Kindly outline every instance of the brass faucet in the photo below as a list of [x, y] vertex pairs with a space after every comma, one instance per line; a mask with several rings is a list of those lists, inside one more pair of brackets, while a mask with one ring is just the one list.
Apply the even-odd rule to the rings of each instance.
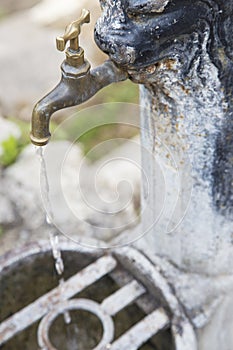
[[42, 146], [48, 143], [50, 136], [49, 125], [52, 114], [61, 109], [81, 104], [93, 96], [102, 88], [114, 82], [125, 81], [128, 77], [126, 72], [118, 68], [113, 62], [109, 60], [105, 62], [100, 66], [94, 69], [90, 70], [91, 67], [89, 63], [84, 57], [84, 51], [79, 45], [79, 36], [81, 32], [81, 26], [85, 23], [90, 23], [90, 12], [84, 9], [79, 19], [67, 26], [64, 35], [56, 38], [57, 50], [64, 51], [68, 41], [70, 41], [70, 45], [66, 52], [66, 58], [61, 66], [62, 76], [58, 85], [35, 105], [32, 115], [31, 134], [30, 133], [31, 142], [38, 146]]

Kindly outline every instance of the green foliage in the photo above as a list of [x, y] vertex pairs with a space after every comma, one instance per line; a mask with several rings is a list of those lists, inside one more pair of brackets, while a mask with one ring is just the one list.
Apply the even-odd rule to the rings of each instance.
[[115, 102], [134, 103], [138, 103], [138, 86], [127, 80], [127, 81], [114, 84], [111, 85], [99, 92], [98, 97], [101, 101], [102, 99], [104, 103]]
[[17, 159], [19, 155], [26, 145], [30, 143], [29, 134], [30, 124], [28, 123], [15, 118], [9, 118], [9, 120], [13, 122], [20, 128], [21, 134], [20, 139], [16, 138], [12, 135], [1, 143], [0, 146], [2, 150], [2, 154], [0, 156], [0, 165], [4, 167], [7, 167], [14, 163]]
[[0, 226], [0, 238], [4, 233], [4, 231], [2, 226]]
[[0, 21], [6, 17], [7, 15], [7, 14], [6, 10], [2, 7], [0, 5]]
[[5, 140], [1, 143], [2, 153], [0, 157], [0, 164], [5, 167], [9, 166], [10, 165], [15, 162], [20, 152], [20, 149], [18, 141], [14, 136], [10, 136], [9, 138]]
[[[138, 104], [138, 86], [129, 81], [128, 81], [110, 85], [103, 89], [92, 99], [80, 107], [78, 107], [77, 118], [73, 118], [71, 123], [56, 130], [56, 139], [64, 139], [69, 140], [72, 142], [75, 140], [80, 143], [84, 151], [84, 153], [90, 160], [95, 161], [105, 154], [98, 153], [99, 151], [89, 153], [95, 146], [107, 140], [121, 138], [125, 139], [133, 137], [138, 133], [137, 129], [126, 125], [118, 124], [119, 120], [119, 115], [125, 115], [130, 114], [130, 104]], [[103, 125], [97, 127], [93, 127], [93, 112], [94, 114], [94, 119]], [[110, 148], [104, 151], [105, 153], [112, 150]], [[111, 116], [111, 123], [109, 120], [109, 116]], [[96, 106], [93, 110], [91, 106]], [[112, 142], [111, 146], [114, 146], [114, 142]], [[116, 148], [119, 144], [115, 144]]]

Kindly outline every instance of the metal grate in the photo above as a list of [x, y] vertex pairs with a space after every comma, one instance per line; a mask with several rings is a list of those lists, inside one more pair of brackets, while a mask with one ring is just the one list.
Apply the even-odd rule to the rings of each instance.
[[[77, 310], [85, 310], [97, 316], [102, 324], [103, 332], [101, 342], [93, 349], [98, 350], [108, 349], [115, 350], [134, 350], [138, 349], [155, 335], [162, 330], [170, 328], [172, 333], [176, 350], [197, 350], [194, 330], [185, 315], [181, 306], [168, 283], [160, 273], [157, 267], [152, 264], [146, 257], [134, 249], [128, 247], [112, 251], [111, 254], [100, 257], [64, 282], [62, 286], [62, 301], [60, 286], [56, 287], [7, 319], [0, 324], [0, 345], [4, 344], [16, 335], [40, 320], [37, 334], [39, 347], [44, 350], [55, 350], [49, 338], [49, 330], [55, 319], [66, 311]], [[112, 317], [135, 302], [146, 315], [117, 339], [114, 336], [114, 321]], [[79, 298], [78, 294], [88, 287], [94, 284], [105, 275], [110, 276], [119, 286], [118, 290], [111, 294], [99, 303], [89, 299]]]

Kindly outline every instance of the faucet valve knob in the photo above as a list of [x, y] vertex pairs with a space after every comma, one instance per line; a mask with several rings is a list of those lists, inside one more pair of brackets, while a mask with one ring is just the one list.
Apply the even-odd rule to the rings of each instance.
[[83, 9], [80, 18], [67, 26], [64, 35], [56, 38], [57, 49], [60, 51], [64, 51], [66, 46], [67, 42], [70, 41], [70, 45], [66, 52], [66, 59], [64, 62], [63, 67], [67, 67], [69, 71], [73, 69], [71, 68], [79, 69], [78, 73], [74, 73], [79, 75], [84, 72], [82, 71], [86, 72], [90, 69], [90, 65], [84, 58], [84, 51], [79, 45], [79, 36], [81, 32], [81, 26], [85, 23], [90, 23], [90, 11]]
[[79, 36], [81, 32], [81, 26], [85, 23], [89, 23], [90, 21], [90, 13], [87, 9], [83, 9], [81, 15], [81, 16], [78, 20], [74, 21], [66, 27], [65, 33], [63, 36], [59, 37], [58, 36], [56, 40], [57, 48], [60, 51], [64, 51], [66, 46], [67, 42], [70, 41], [70, 49], [73, 51], [79, 51], [80, 47], [79, 46]]

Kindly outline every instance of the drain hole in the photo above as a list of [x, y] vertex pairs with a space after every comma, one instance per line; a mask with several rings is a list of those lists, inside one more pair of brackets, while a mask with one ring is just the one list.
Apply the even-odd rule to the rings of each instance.
[[59, 350], [73, 350], [77, 349], [82, 350], [88, 350], [94, 348], [100, 341], [102, 337], [103, 333], [103, 328], [101, 323], [97, 316], [87, 311], [81, 310], [76, 311], [71, 311], [70, 314], [72, 321], [70, 324], [66, 325], [64, 322], [64, 317], [61, 315], [56, 318], [51, 327], [49, 333], [49, 337], [53, 345]]

